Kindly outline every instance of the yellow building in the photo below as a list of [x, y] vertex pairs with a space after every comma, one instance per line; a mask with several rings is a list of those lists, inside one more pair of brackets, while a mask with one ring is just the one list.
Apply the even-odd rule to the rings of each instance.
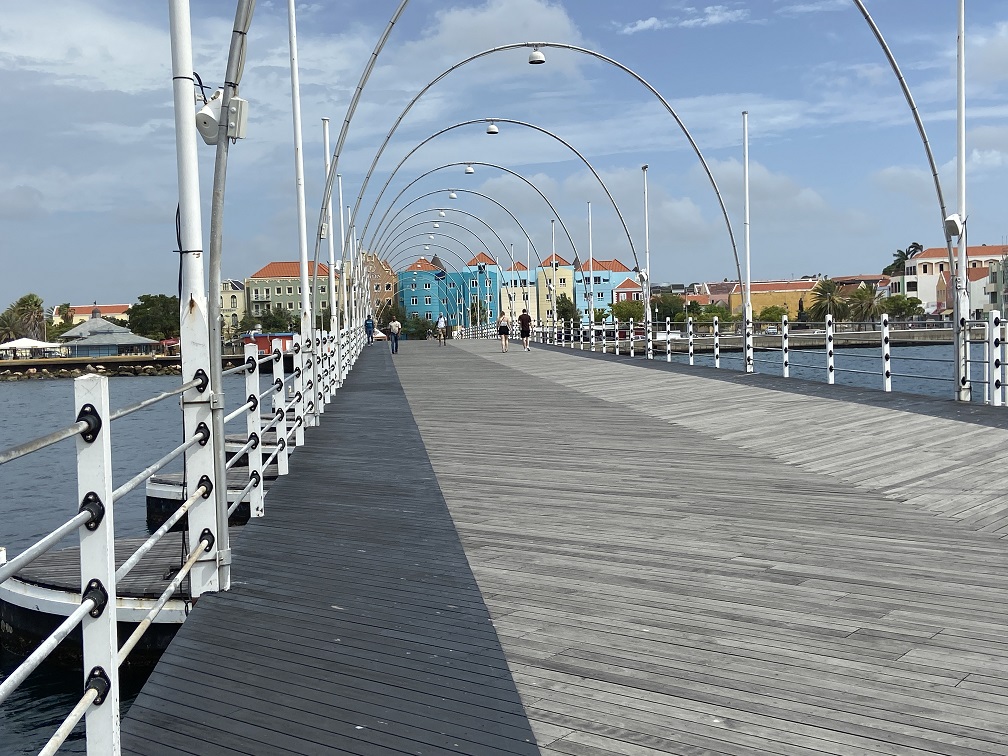
[[[810, 306], [810, 292], [818, 282], [816, 278], [803, 279], [795, 280], [753, 281], [751, 285], [751, 299], [754, 318], [766, 307], [774, 306], [785, 307], [791, 320], [796, 319], [798, 313]], [[727, 296], [728, 307], [732, 313], [741, 313], [743, 309], [743, 296], [738, 282], [733, 282]]]
[[571, 263], [554, 254], [547, 258], [537, 270], [536, 289], [538, 293], [537, 304], [535, 311], [538, 323], [551, 324], [553, 316], [553, 294], [552, 289], [555, 279], [556, 285], [556, 297], [565, 294], [571, 301], [576, 302], [574, 295], [574, 268]]

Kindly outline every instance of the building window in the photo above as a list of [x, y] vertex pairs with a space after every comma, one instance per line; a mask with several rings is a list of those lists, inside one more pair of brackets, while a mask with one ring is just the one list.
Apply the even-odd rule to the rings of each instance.
[[411, 290], [416, 290], [417, 286], [415, 282], [411, 283]]
[[321, 303], [321, 308], [323, 309], [327, 309], [328, 307], [328, 303], [326, 300], [322, 300]]
[[254, 298], [257, 299], [259, 298], [259, 289], [257, 288], [253, 290]]
[[392, 284], [389, 282], [388, 281], [385, 285], [385, 291], [392, 291]]
[[429, 321], [433, 320], [432, 316], [432, 312], [431, 314], [429, 311], [425, 313], [425, 318]]
[[449, 282], [448, 287], [449, 289], [453, 289], [457, 287], [456, 286], [455, 282], [451, 281], [453, 282]]
[[418, 301], [417, 297], [412, 297], [411, 300], [411, 305], [417, 305]]
[[287, 293], [288, 295], [292, 295], [293, 293], [293, 288], [292, 286], [288, 286], [287, 289]]
[[294, 308], [294, 303], [292, 302], [288, 302], [287, 305], [287, 309], [289, 310], [293, 310]]
[[327, 292], [326, 286], [323, 285], [319, 287], [319, 288], [320, 293], [324, 293], [323, 294]]
[[280, 295], [282, 294], [282, 290], [281, 287], [277, 286], [275, 290], [276, 295]]
[[258, 315], [260, 312], [260, 305], [256, 302], [253, 306], [253, 310], [254, 314]]
[[565, 286], [566, 284], [566, 279], [562, 277], [562, 278], [559, 279], [559, 285], [561, 286]]
[[428, 305], [428, 307], [431, 303], [431, 297], [429, 296], [425, 296], [425, 305]]
[[474, 294], [471, 294], [470, 302], [474, 304], [478, 302], [478, 295]]
[[604, 298], [604, 293], [602, 292], [597, 292], [596, 296], [598, 300], [603, 300]]
[[378, 292], [379, 291], [381, 290], [381, 285], [378, 283], [377, 282], [374, 286], [374, 291]]
[[529, 299], [529, 295], [527, 292], [523, 294], [523, 299], [526, 303]]
[[231, 309], [236, 309], [237, 307], [237, 297], [236, 295], [232, 295], [230, 299], [231, 303], [230, 305]]
[[427, 290], [431, 290], [431, 286], [430, 282], [426, 282], [423, 287]]

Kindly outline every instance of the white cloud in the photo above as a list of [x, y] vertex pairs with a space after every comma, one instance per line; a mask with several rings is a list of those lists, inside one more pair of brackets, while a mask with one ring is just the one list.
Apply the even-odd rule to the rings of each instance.
[[619, 32], [625, 36], [647, 31], [654, 31], [671, 28], [702, 28], [746, 21], [750, 18], [750, 11], [745, 8], [732, 8], [722, 5], [713, 5], [699, 9], [690, 7], [683, 10], [684, 15], [676, 18], [660, 19], [655, 16], [637, 20], [628, 24], [619, 24]]
[[646, 19], [641, 19], [621, 27], [620, 34], [629, 35], [644, 31], [651, 31], [664, 29], [673, 26], [672, 22], [662, 21], [653, 16]]
[[790, 3], [782, 6], [778, 9], [778, 13], [785, 15], [796, 15], [845, 10], [849, 9], [851, 5], [850, 0], [816, 0], [812, 2]]
[[43, 205], [44, 197], [42, 192], [35, 187], [21, 184], [7, 189], [0, 189], [0, 219], [21, 220], [37, 218], [47, 214], [48, 210]]

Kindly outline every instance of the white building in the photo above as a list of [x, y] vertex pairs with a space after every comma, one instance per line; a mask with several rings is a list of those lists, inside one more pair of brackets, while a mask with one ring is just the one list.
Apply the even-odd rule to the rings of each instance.
[[[906, 261], [903, 276], [899, 278], [893, 277], [891, 285], [891, 294], [899, 294], [920, 299], [925, 312], [929, 314], [941, 314], [952, 307], [953, 303], [944, 296], [945, 287], [940, 285], [943, 273], [949, 272], [948, 252], [946, 247], [935, 247], [926, 249]], [[1008, 246], [998, 245], [994, 246], [983, 245], [967, 247], [967, 264], [969, 268], [986, 268], [990, 262], [1003, 260], [1008, 254]], [[982, 308], [982, 303], [978, 304], [971, 299], [971, 309]], [[939, 289], [944, 293], [939, 296]]]

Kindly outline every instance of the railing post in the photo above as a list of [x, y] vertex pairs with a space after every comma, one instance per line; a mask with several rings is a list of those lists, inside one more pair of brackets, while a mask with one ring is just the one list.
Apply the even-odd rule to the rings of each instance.
[[687, 322], [688, 357], [689, 365], [694, 366], [694, 325], [692, 317], [688, 317]]
[[1001, 320], [999, 311], [990, 311], [988, 325], [988, 393], [989, 403], [995, 406], [1001, 406], [1002, 371], [1001, 348]]
[[[653, 327], [657, 325], [647, 315], [644, 320], [646, 331], [646, 360], [654, 360], [654, 350]], [[648, 307], [648, 302], [645, 302], [645, 307]]]
[[305, 355], [310, 343], [297, 338], [293, 342], [294, 346], [293, 363], [294, 377], [293, 381], [294, 397], [293, 407], [294, 413], [294, 422], [295, 444], [300, 449], [304, 444], [304, 431], [306, 423], [306, 390], [305, 369], [308, 362]]
[[579, 350], [584, 352], [585, 336], [585, 329], [583, 324], [579, 321], [578, 326], [579, 324], [578, 332], [579, 340], [578, 338], [579, 346]]
[[751, 303], [747, 302], [744, 308], [744, 369], [746, 373], [750, 373], [754, 372], [754, 326]]
[[882, 366], [884, 382], [884, 392], [891, 392], [892, 388], [892, 373], [891, 350], [890, 327], [888, 314], [883, 313], [881, 317], [882, 362]]
[[634, 319], [630, 317], [629, 322], [629, 328], [628, 332], [629, 336], [629, 356], [634, 358], [635, 354], [635, 329]]
[[573, 341], [574, 329], [574, 320], [572, 317], [569, 321], [569, 335], [568, 348], [573, 349], [574, 339]]
[[284, 372], [283, 353], [281, 349], [281, 341], [273, 338], [272, 342], [273, 358], [273, 373], [274, 392], [272, 406], [274, 419], [278, 417], [278, 412], [283, 412], [275, 426], [278, 449], [279, 449], [276, 459], [278, 466], [278, 474], [283, 475], [287, 474], [289, 470], [288, 459], [286, 408], [285, 376]]
[[594, 321], [594, 313], [592, 313], [590, 317], [590, 324], [589, 326], [590, 330], [589, 334], [590, 344], [590, 351], [595, 352], [596, 350], [596, 325]]
[[602, 332], [601, 345], [602, 353], [606, 355], [608, 346], [607, 341], [607, 334], [606, 327], [604, 321], [601, 325], [601, 334]]
[[720, 342], [719, 319], [718, 315], [713, 317], [713, 329], [714, 339], [713, 346], [714, 368], [720, 368]]
[[75, 402], [79, 419], [94, 418], [98, 423], [97, 429], [79, 434], [76, 441], [78, 488], [81, 511], [91, 510], [92, 519], [79, 528], [80, 542], [82, 601], [93, 597], [98, 605], [82, 620], [84, 687], [98, 690], [98, 696], [86, 713], [87, 753], [118, 755], [120, 751], [120, 734], [117, 620], [117, 601], [110, 432], [110, 419], [107, 377], [88, 375], [74, 379]]
[[327, 394], [326, 365], [323, 333], [321, 329], [314, 329], [314, 357], [316, 368], [313, 372], [315, 379], [315, 389], [314, 393], [315, 401], [314, 413], [315, 417], [315, 425], [319, 425], [319, 416], [325, 412], [325, 403], [328, 399]]
[[262, 461], [263, 439], [260, 402], [258, 398], [260, 393], [260, 385], [257, 344], [253, 343], [244, 346], [244, 356], [247, 362], [251, 359], [252, 369], [246, 373], [245, 382], [247, 401], [253, 402], [253, 406], [246, 414], [246, 440], [259, 439], [247, 452], [248, 468], [250, 479], [258, 479], [257, 483], [251, 490], [249, 495], [250, 513], [251, 517], [261, 517], [264, 513], [264, 485]]
[[620, 354], [619, 322], [618, 319], [614, 318], [614, 354], [618, 357]]
[[671, 318], [667, 316], [665, 321], [666, 329], [666, 361], [671, 363], [672, 359], [671, 356], [672, 352], [671, 345]]
[[782, 377], [789, 378], [789, 320], [786, 314], [782, 318], [781, 332], [782, 344]]
[[826, 319], [826, 336], [827, 376], [827, 383], [831, 385], [835, 382], [834, 333], [834, 322], [832, 314], [827, 314]]

